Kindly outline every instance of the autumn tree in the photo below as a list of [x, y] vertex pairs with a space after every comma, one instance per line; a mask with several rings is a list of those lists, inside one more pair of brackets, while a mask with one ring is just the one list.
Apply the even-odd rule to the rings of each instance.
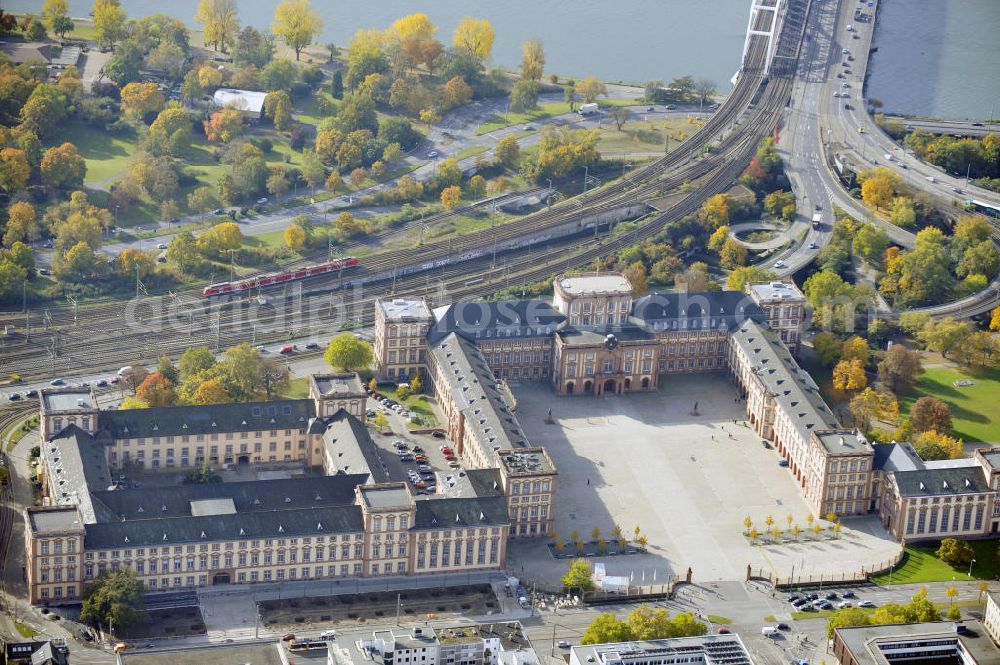
[[648, 290], [648, 282], [645, 264], [640, 261], [636, 261], [625, 268], [622, 272], [624, 276], [632, 287], [632, 292], [634, 297], [639, 297], [645, 294]]
[[243, 120], [240, 112], [234, 109], [226, 108], [213, 113], [209, 120], [204, 120], [204, 126], [206, 137], [210, 142], [217, 142], [228, 143], [242, 134], [244, 130]]
[[915, 432], [935, 431], [944, 433], [950, 431], [952, 424], [950, 408], [947, 403], [935, 397], [929, 396], [923, 396], [916, 400], [910, 411], [910, 423]]
[[963, 440], [932, 430], [920, 433], [913, 440], [913, 446], [919, 456], [926, 461], [957, 459], [964, 456]]
[[745, 246], [734, 238], [727, 238], [723, 244], [719, 252], [720, 260], [721, 264], [724, 268], [731, 269], [745, 265], [748, 257], [748, 252]]
[[920, 358], [918, 353], [899, 344], [894, 344], [878, 364], [878, 378], [896, 393], [907, 392], [912, 388], [918, 374], [923, 371]]
[[120, 95], [121, 101], [120, 108], [124, 118], [135, 121], [142, 120], [147, 114], [160, 112], [164, 108], [166, 101], [156, 84], [151, 82], [144, 83], [129, 83], [122, 88]]
[[854, 359], [852, 360], [842, 360], [834, 367], [833, 374], [833, 384], [835, 389], [845, 391], [855, 391], [863, 389], [867, 384], [867, 378], [862, 363], [858, 360]]
[[596, 102], [599, 96], [607, 96], [608, 92], [605, 84], [594, 76], [590, 76], [578, 82], [575, 87], [576, 92], [584, 98], [585, 103], [592, 103]]
[[173, 383], [157, 371], [148, 375], [136, 389], [136, 397], [145, 402], [151, 407], [157, 407], [170, 406], [175, 403], [177, 398]]
[[126, 279], [135, 279], [137, 274], [139, 278], [143, 278], [151, 274], [155, 269], [155, 262], [151, 255], [134, 248], [127, 248], [119, 252], [116, 263], [116, 270], [119, 275]]
[[455, 76], [447, 81], [443, 88], [445, 106], [448, 108], [454, 108], [466, 104], [472, 97], [473, 92], [471, 88], [461, 76]]
[[86, 162], [79, 152], [74, 144], [67, 142], [59, 146], [48, 149], [42, 158], [40, 168], [40, 172], [43, 182], [54, 188], [66, 188], [81, 187], [87, 172]]
[[902, 183], [902, 178], [886, 167], [878, 167], [860, 173], [859, 178], [862, 184], [862, 198], [867, 205], [880, 209], [888, 206]]
[[478, 19], [466, 16], [458, 23], [453, 34], [453, 44], [457, 51], [470, 57], [481, 63], [489, 60], [495, 37], [494, 29], [487, 19]]
[[272, 28], [275, 35], [283, 39], [289, 47], [294, 49], [296, 56], [296, 60], [299, 60], [302, 49], [309, 45], [322, 29], [322, 20], [320, 16], [311, 6], [308, 0], [284, 0], [275, 8], [275, 18]]
[[214, 378], [201, 382], [193, 393], [192, 400], [194, 404], [204, 405], [229, 403], [233, 401], [226, 389], [222, 379]]
[[415, 40], [420, 41], [433, 39], [438, 29], [425, 13], [414, 13], [400, 18], [393, 22], [385, 32], [387, 40], [403, 43], [409, 40]]
[[64, 39], [66, 33], [72, 31], [74, 26], [72, 20], [68, 17], [69, 9], [67, 0], [46, 0], [42, 10], [42, 17], [53, 33]]
[[862, 366], [866, 366], [869, 360], [870, 352], [867, 341], [859, 336], [855, 335], [846, 339], [843, 343], [841, 349], [841, 360], [851, 360], [855, 359], [861, 362]]
[[267, 117], [271, 118], [275, 128], [279, 131], [283, 131], [288, 129], [292, 116], [292, 107], [290, 98], [287, 92], [283, 90], [279, 90], [268, 93], [265, 99], [264, 110]]
[[751, 283], [766, 282], [771, 281], [778, 278], [777, 273], [762, 267], [750, 265], [738, 267], [731, 272], [727, 278], [727, 289], [738, 291], [743, 291], [746, 285]]
[[28, 183], [31, 173], [31, 167], [25, 151], [19, 148], [11, 147], [4, 147], [0, 152], [0, 188], [9, 195], [24, 188]]
[[452, 185], [442, 189], [440, 196], [441, 203], [446, 210], [452, 210], [459, 205], [461, 198], [461, 188], [457, 185]]
[[522, 59], [520, 69], [520, 75], [523, 80], [534, 81], [540, 81], [543, 75], [546, 61], [543, 45], [540, 39], [534, 38], [524, 42], [522, 46]]
[[216, 225], [198, 237], [198, 244], [204, 250], [219, 253], [238, 249], [242, 244], [244, 239], [238, 225], [234, 222], [223, 222]]
[[10, 205], [7, 211], [8, 215], [7, 223], [3, 238], [2, 243], [8, 247], [17, 242], [37, 239], [40, 234], [40, 229], [36, 219], [36, 213], [34, 207], [26, 201], [16, 201]]
[[196, 23], [202, 26], [205, 44], [212, 44], [214, 49], [225, 53], [228, 46], [236, 44], [239, 27], [238, 11], [234, 0], [200, 0], [195, 18]]
[[517, 168], [520, 162], [520, 148], [516, 136], [510, 135], [499, 140], [495, 148], [494, 153], [498, 162], [506, 168], [512, 170]]

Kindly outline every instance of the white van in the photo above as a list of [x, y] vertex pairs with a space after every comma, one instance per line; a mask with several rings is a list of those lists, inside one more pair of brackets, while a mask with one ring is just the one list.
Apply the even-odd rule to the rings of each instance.
[[849, 32], [853, 32], [854, 30], [854, 28], [852, 24], [848, 24], [846, 27], [846, 31]]
[[769, 638], [774, 636], [779, 633], [778, 629], [772, 626], [764, 626], [761, 630], [762, 635]]
[[132, 366], [123, 366], [117, 372], [118, 376], [122, 376], [132, 371]]

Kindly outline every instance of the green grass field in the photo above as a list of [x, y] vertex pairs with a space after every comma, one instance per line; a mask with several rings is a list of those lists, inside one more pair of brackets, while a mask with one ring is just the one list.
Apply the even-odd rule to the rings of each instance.
[[917, 583], [943, 581], [977, 579], [995, 579], [1000, 573], [1000, 568], [996, 556], [999, 540], [983, 540], [979, 541], [969, 541], [975, 552], [971, 579], [968, 575], [968, 566], [953, 567], [943, 562], [934, 555], [939, 543], [910, 546], [906, 547], [903, 560], [894, 570], [891, 575], [888, 573], [871, 578], [873, 582], [880, 585]]
[[671, 119], [666, 121], [660, 119], [656, 120], [638, 120], [626, 122], [620, 132], [612, 120], [603, 124], [599, 131], [598, 150], [612, 158], [614, 153], [631, 152], [662, 152], [668, 135], [671, 148], [676, 147], [682, 140], [696, 131], [702, 124], [698, 121], [690, 123], [684, 119]]
[[281, 397], [285, 399], [300, 399], [308, 397], [309, 383], [308, 378], [304, 377], [290, 379], [289, 387]]
[[67, 126], [66, 138], [75, 144], [81, 156], [85, 159], [87, 166], [86, 183], [98, 183], [120, 175], [124, 173], [130, 160], [136, 149], [135, 138], [115, 136], [95, 127], [81, 123], [73, 123]]
[[[903, 397], [900, 401], [901, 412], [908, 413], [913, 403], [921, 396], [930, 395], [947, 402], [950, 407], [953, 420], [952, 434], [962, 438], [965, 442], [994, 441], [1000, 439], [1000, 412], [994, 410], [1000, 402], [1000, 370], [991, 369], [941, 368], [928, 368], [918, 379], [914, 393]], [[966, 379], [974, 381], [974, 386], [954, 387], [954, 380]]]
[[568, 113], [570, 113], [569, 104], [562, 102], [552, 102], [539, 105], [538, 109], [524, 113], [510, 112], [506, 114], [506, 124], [504, 114], [498, 114], [488, 121], [478, 126], [475, 131], [475, 135], [482, 135], [505, 127], [509, 125], [518, 125]]

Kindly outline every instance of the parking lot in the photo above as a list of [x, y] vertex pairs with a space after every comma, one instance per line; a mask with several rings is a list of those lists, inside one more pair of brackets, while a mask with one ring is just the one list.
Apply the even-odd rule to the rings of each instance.
[[[890, 558], [899, 548], [872, 518], [846, 520], [840, 539], [765, 546], [752, 545], [744, 535], [743, 520], [749, 515], [759, 525], [770, 515], [783, 528], [788, 514], [805, 529], [809, 509], [788, 470], [779, 466], [777, 452], [765, 448], [751, 429], [743, 425], [743, 406], [735, 402], [736, 390], [723, 375], [689, 375], [667, 378], [656, 393], [555, 398], [545, 384], [524, 384], [515, 387], [520, 421], [533, 444], [544, 446], [558, 468], [555, 532], [567, 543], [574, 531], [587, 541], [596, 527], [606, 539], [617, 524], [632, 539], [636, 525], [649, 541], [648, 555], [595, 557], [606, 564], [608, 575], [630, 575], [634, 584], [663, 582], [667, 575], [684, 575], [690, 565], [697, 580], [743, 579], [749, 566], [771, 573], [814, 575], [852, 572]], [[554, 581], [565, 572], [566, 563], [548, 556], [545, 545], [514, 542], [511, 547], [512, 571], [523, 567], [523, 577]], [[554, 424], [544, 422], [550, 406]], [[696, 402], [699, 415], [692, 415]]]
[[385, 415], [390, 425], [391, 433], [379, 433], [373, 430], [373, 439], [380, 449], [380, 456], [388, 469], [391, 478], [409, 482], [415, 494], [428, 496], [437, 492], [439, 483], [445, 483], [450, 476], [452, 480], [461, 472], [461, 465], [453, 451], [451, 443], [442, 432], [411, 431], [407, 427], [408, 417], [402, 408], [393, 409], [393, 402], [380, 403], [375, 397], [370, 397], [368, 414], [369, 422], [379, 413]]

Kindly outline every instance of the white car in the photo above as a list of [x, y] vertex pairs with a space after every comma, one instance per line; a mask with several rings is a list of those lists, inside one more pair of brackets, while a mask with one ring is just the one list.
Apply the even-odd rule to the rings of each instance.
[[433, 159], [439, 156], [439, 153], [436, 151], [431, 151], [427, 154], [428, 159]]
[[861, 608], [872, 608], [876, 607], [875, 603], [869, 600], [865, 600], [858, 603], [858, 607]]
[[157, 245], [157, 249], [162, 250], [164, 250], [168, 248], [168, 246], [164, 243], [160, 243]]
[[320, 636], [321, 639], [333, 639], [337, 636], [334, 630], [326, 630], [321, 633]]
[[779, 260], [775, 262], [773, 267], [776, 269], [781, 269], [786, 267], [786, 265], [784, 261], [783, 260]]

